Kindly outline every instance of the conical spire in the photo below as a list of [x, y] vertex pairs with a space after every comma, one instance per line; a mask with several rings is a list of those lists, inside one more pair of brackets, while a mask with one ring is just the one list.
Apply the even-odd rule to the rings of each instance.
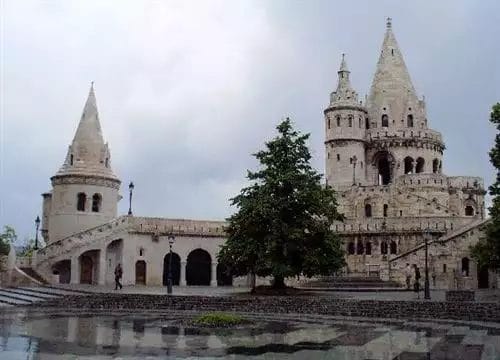
[[347, 103], [358, 104], [358, 96], [352, 87], [349, 78], [350, 74], [345, 57], [345, 54], [342, 54], [342, 57], [339, 71], [338, 72], [338, 82], [336, 91], [331, 94], [331, 100], [330, 98], [331, 105], [342, 103]]
[[385, 107], [388, 114], [394, 120], [399, 121], [405, 116], [407, 104], [418, 104], [418, 99], [407, 68], [392, 29], [392, 19], [388, 17], [386, 25], [386, 30], [379, 59], [368, 99], [368, 107], [373, 112], [377, 112]]
[[94, 89], [93, 82], [92, 82], [88, 97], [83, 110], [81, 118], [74, 137], [72, 143], [69, 147], [66, 159], [56, 176], [67, 175], [74, 175], [97, 176], [117, 179], [113, 173], [110, 166], [111, 162], [108, 146], [104, 141], [101, 128]]

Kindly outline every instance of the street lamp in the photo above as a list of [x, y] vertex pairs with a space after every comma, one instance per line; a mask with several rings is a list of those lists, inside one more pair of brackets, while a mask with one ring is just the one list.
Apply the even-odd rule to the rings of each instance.
[[41, 222], [39, 216], [37, 216], [35, 220], [36, 229], [35, 238], [35, 243], [34, 250], [38, 250], [38, 234], [40, 222]]
[[133, 182], [130, 182], [129, 187], [129, 206], [128, 215], [132, 215], [132, 198], [134, 186]]
[[425, 252], [425, 270], [424, 291], [424, 299], [429, 300], [430, 300], [430, 290], [429, 283], [428, 262], [428, 241], [430, 237], [430, 230], [427, 228], [424, 232]]
[[169, 263], [167, 281], [167, 292], [168, 294], [172, 294], [172, 245], [174, 244], [175, 240], [175, 236], [171, 234], [168, 237], [169, 246], [170, 250], [169, 255]]
[[356, 184], [355, 171], [357, 161], [357, 157], [355, 155], [352, 157], [353, 169], [353, 185], [355, 185]]

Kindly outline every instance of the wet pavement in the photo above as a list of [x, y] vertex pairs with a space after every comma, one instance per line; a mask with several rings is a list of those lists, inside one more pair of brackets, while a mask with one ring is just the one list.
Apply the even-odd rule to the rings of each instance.
[[233, 329], [209, 329], [190, 326], [184, 321], [197, 313], [191, 312], [150, 311], [139, 313], [120, 311], [92, 312], [80, 310], [13, 310], [0, 312], [0, 359], [142, 359], [212, 358], [231, 359], [355, 359], [363, 360], [382, 359], [392, 360], [427, 359], [440, 360], [445, 359], [500, 360], [500, 324], [443, 320], [429, 321], [415, 321], [337, 317], [330, 316], [285, 314], [244, 314], [254, 323]]

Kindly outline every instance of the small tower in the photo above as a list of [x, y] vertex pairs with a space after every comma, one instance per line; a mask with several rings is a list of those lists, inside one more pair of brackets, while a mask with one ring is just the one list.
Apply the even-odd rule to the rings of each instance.
[[325, 120], [326, 179], [327, 184], [337, 189], [342, 187], [365, 183], [365, 137], [367, 122], [367, 112], [362, 103], [358, 101], [358, 95], [351, 86], [349, 77], [350, 73], [348, 69], [344, 54], [343, 54], [338, 76], [338, 83], [336, 91], [331, 94], [329, 107], [324, 110]]
[[120, 181], [113, 172], [111, 168], [111, 158], [108, 146], [104, 141], [101, 130], [94, 89], [92, 84], [80, 121], [73, 140], [69, 148], [64, 162], [60, 169], [51, 179], [53, 188], [51, 192], [43, 194], [43, 215], [42, 234], [47, 243], [53, 242], [70, 235], [99, 225], [111, 220], [117, 216], [117, 203], [119, 199], [119, 192]]

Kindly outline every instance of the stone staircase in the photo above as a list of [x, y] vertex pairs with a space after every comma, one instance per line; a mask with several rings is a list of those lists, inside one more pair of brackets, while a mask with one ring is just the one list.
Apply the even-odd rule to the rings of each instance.
[[27, 286], [21, 286], [19, 287], [10, 287], [0, 288], [0, 307], [24, 306], [56, 299], [61, 297], [79, 295], [90, 295], [86, 292], [76, 290], [62, 289], [56, 287], [44, 286], [37, 287]]
[[371, 276], [333, 276], [329, 277], [322, 277], [315, 280], [305, 281], [299, 285], [302, 290], [321, 291], [338, 291], [359, 292], [382, 291], [396, 291], [407, 290], [400, 287], [400, 284], [394, 281], [382, 281], [379, 277]]

